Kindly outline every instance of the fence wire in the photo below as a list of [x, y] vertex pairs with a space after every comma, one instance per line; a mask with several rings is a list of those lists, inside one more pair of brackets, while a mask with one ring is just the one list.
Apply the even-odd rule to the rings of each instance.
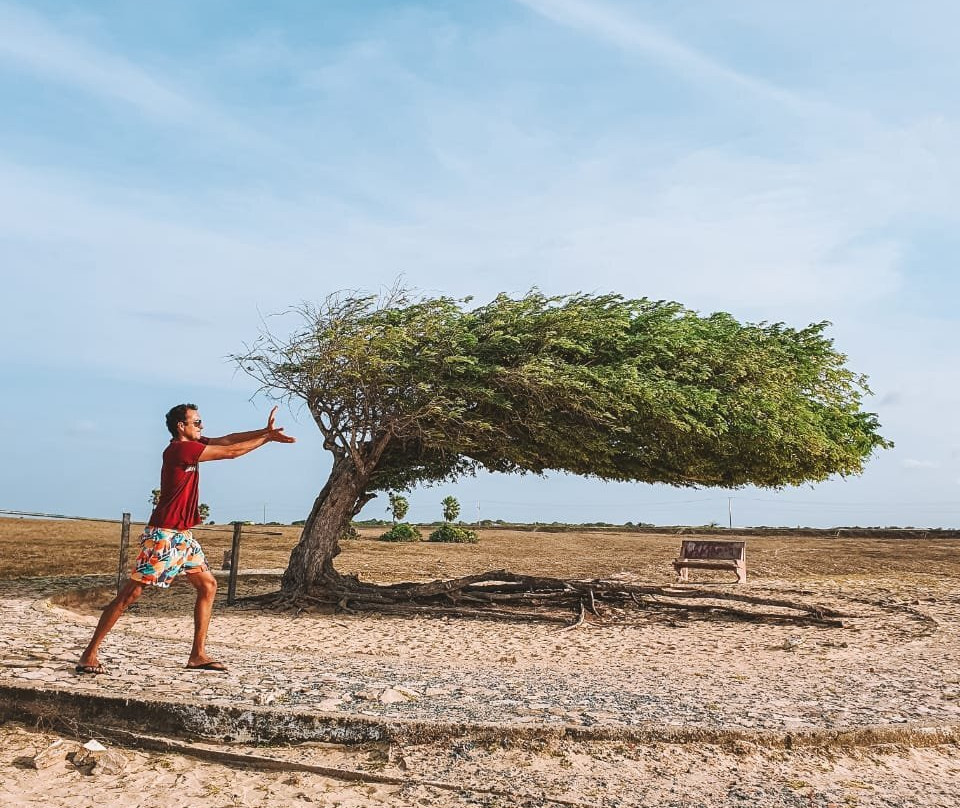
[[[111, 524], [122, 524], [123, 519], [112, 519], [38, 512], [4, 509], [0, 509], [0, 515], [6, 515], [76, 521], [84, 521]], [[217, 526], [213, 525], [199, 525], [191, 529], [195, 531], [212, 532], [233, 532], [232, 525]], [[282, 532], [278, 531], [244, 530], [245, 535], [283, 536]]]

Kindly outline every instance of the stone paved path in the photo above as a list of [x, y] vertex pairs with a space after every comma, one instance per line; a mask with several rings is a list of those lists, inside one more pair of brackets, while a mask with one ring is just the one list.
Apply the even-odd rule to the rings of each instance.
[[189, 615], [165, 619], [124, 616], [100, 654], [111, 675], [77, 676], [73, 667], [96, 619], [51, 605], [50, 597], [69, 588], [110, 584], [105, 578], [0, 580], [0, 683], [73, 692], [232, 706], [268, 707], [278, 711], [450, 722], [490, 722], [508, 726], [669, 727], [786, 731], [960, 724], [960, 605], [942, 593], [920, 593], [906, 612], [893, 603], [887, 612], [860, 603], [860, 618], [847, 629], [787, 628], [697, 620], [683, 626], [642, 620], [633, 625], [563, 631], [553, 627], [417, 619], [331, 616], [294, 617], [241, 610], [217, 610], [211, 632], [213, 650], [230, 664], [228, 675], [183, 670], [189, 641]]

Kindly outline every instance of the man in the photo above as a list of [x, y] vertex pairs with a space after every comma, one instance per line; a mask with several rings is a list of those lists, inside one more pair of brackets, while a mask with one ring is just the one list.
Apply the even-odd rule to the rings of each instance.
[[202, 437], [202, 420], [195, 404], [182, 404], [172, 408], [166, 415], [166, 425], [173, 438], [163, 454], [159, 500], [140, 539], [140, 550], [133, 572], [114, 600], [105, 607], [91, 641], [82, 654], [76, 668], [78, 674], [101, 674], [106, 672], [98, 659], [98, 649], [103, 639], [120, 617], [141, 595], [146, 586], [168, 587], [176, 576], [182, 573], [197, 592], [194, 613], [194, 640], [186, 667], [191, 670], [226, 671], [224, 664], [209, 657], [204, 649], [217, 583], [207, 564], [201, 547], [192, 534], [191, 528], [200, 522], [199, 506], [198, 463], [240, 457], [270, 442], [293, 443], [295, 438], [285, 435], [282, 428], [274, 425], [276, 406], [269, 414], [266, 428], [227, 435], [219, 438]]

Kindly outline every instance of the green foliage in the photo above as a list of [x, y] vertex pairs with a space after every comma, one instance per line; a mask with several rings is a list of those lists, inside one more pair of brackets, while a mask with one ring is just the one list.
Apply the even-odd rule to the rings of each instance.
[[383, 541], [400, 542], [411, 542], [420, 541], [422, 537], [420, 530], [415, 526], [408, 523], [400, 522], [391, 527], [388, 531], [382, 534], [379, 539]]
[[464, 543], [478, 543], [478, 537], [477, 533], [462, 526], [445, 523], [428, 535], [428, 541], [433, 542]]
[[452, 496], [446, 496], [441, 502], [443, 510], [443, 518], [445, 522], [452, 522], [457, 519], [460, 513], [460, 505], [457, 499]]
[[199, 515], [202, 521], [208, 521], [210, 517], [210, 508], [208, 504], [204, 503], [199, 503], [198, 509]]
[[503, 295], [475, 309], [449, 297], [415, 298], [401, 289], [383, 299], [345, 294], [300, 310], [304, 325], [285, 341], [266, 333], [238, 362], [267, 388], [304, 400], [335, 458], [353, 462], [366, 492], [381, 491], [453, 479], [478, 470], [543, 473], [551, 469], [608, 480], [666, 483], [677, 486], [776, 487], [860, 472], [873, 451], [892, 445], [880, 435], [876, 415], [860, 409], [867, 381], [845, 367], [846, 357], [835, 350], [822, 321], [797, 330], [781, 323], [741, 323], [727, 313], [701, 315], [672, 302], [583, 294], [549, 297], [535, 290], [518, 299]]
[[404, 497], [394, 492], [389, 492], [389, 511], [393, 517], [394, 523], [401, 521], [407, 515], [409, 508], [409, 501]]
[[152, 490], [150, 496], [150, 504], [154, 507], [158, 506], [161, 490], [158, 488]]

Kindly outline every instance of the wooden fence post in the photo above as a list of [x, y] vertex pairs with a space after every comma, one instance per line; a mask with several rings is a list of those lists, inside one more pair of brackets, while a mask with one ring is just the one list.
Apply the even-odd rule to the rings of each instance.
[[131, 514], [125, 511], [122, 515], [120, 548], [119, 553], [119, 562], [116, 586], [118, 593], [123, 582], [127, 569], [130, 528]]
[[240, 546], [243, 523], [238, 521], [233, 523], [234, 528], [231, 553], [231, 560], [228, 583], [227, 604], [232, 606], [235, 602], [237, 574], [239, 568]]

